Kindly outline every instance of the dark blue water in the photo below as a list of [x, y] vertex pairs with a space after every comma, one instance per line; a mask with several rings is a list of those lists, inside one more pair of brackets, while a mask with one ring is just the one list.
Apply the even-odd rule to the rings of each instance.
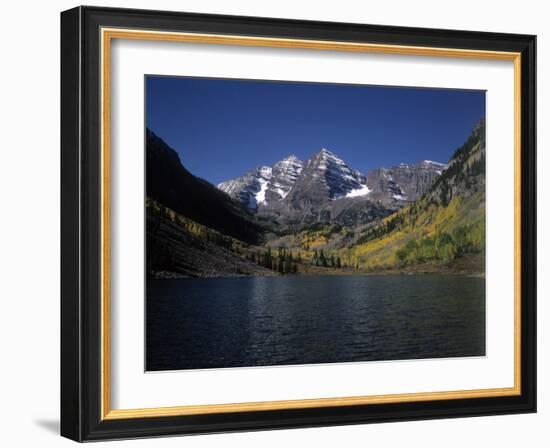
[[147, 284], [146, 335], [146, 370], [165, 370], [385, 360], [475, 356], [485, 355], [485, 282], [483, 278], [439, 275], [385, 275], [381, 276], [315, 276], [209, 279], [149, 280]]

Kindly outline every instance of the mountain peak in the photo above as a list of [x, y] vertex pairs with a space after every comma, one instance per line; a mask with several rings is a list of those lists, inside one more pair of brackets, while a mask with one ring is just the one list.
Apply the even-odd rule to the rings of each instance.
[[336, 166], [342, 167], [345, 171], [349, 170], [349, 169], [344, 161], [337, 155], [331, 151], [323, 147], [308, 161], [307, 165], [312, 165], [319, 169], [324, 170], [328, 170], [331, 166], [335, 167]]
[[300, 161], [298, 157], [296, 155], [292, 154], [290, 154], [282, 159], [281, 162], [284, 161]]
[[296, 175], [300, 172], [303, 167], [303, 162], [294, 155], [289, 155], [274, 164], [272, 169], [274, 173], [283, 171], [288, 170], [293, 171], [297, 171]]
[[303, 168], [303, 164], [295, 155], [289, 155], [272, 166], [260, 166], [253, 170], [238, 178], [219, 183], [217, 187], [242, 203], [250, 209], [257, 210], [259, 206], [264, 206], [270, 203], [280, 201], [284, 199], [296, 181]]
[[360, 172], [353, 170], [339, 157], [327, 148], [323, 147], [309, 159], [294, 189], [292, 190], [290, 199], [294, 207], [299, 207], [305, 204], [321, 204], [328, 201], [345, 197], [365, 196], [370, 191], [366, 186], [366, 178]]
[[327, 157], [339, 157], [331, 151], [324, 147], [322, 147], [320, 151], [316, 154], [319, 155]]

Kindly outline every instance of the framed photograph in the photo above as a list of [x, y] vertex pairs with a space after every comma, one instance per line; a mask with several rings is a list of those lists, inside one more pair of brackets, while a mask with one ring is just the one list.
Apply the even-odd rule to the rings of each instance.
[[62, 326], [61, 434], [78, 441], [536, 412], [536, 323], [535, 36], [88, 7], [80, 7], [61, 13]]

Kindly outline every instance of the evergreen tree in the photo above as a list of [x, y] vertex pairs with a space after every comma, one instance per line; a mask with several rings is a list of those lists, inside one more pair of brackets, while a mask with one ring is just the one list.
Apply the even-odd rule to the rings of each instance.
[[269, 268], [267, 269], [272, 269], [273, 265], [272, 255], [271, 250], [271, 248], [268, 248], [267, 252], [265, 254], [264, 263], [264, 267]]
[[319, 255], [319, 259], [321, 266], [326, 267], [327, 267], [327, 261], [323, 252], [323, 250], [321, 250]]

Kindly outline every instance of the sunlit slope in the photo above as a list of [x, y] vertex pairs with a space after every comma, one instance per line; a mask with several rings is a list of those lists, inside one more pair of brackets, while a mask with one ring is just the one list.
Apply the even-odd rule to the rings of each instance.
[[423, 197], [410, 206], [384, 219], [380, 223], [365, 230], [355, 244], [339, 251], [348, 255], [358, 267], [377, 270], [387, 268], [400, 267], [434, 261], [446, 263], [468, 254], [481, 254], [485, 248], [485, 122], [480, 121], [465, 144], [455, 152], [446, 170]]
[[358, 266], [371, 269], [389, 268], [432, 261], [447, 262], [468, 253], [481, 253], [485, 246], [485, 204], [482, 192], [466, 198], [458, 196], [452, 199], [448, 205], [428, 204], [423, 201], [388, 218], [372, 232], [371, 236], [348, 250], [352, 250], [352, 256]]

